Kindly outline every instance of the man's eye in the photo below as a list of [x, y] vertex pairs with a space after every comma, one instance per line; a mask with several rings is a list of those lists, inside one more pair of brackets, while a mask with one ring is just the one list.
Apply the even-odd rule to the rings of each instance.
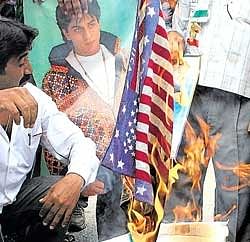
[[97, 24], [95, 22], [91, 22], [87, 25], [89, 25], [89, 27], [93, 27]]
[[76, 27], [75, 29], [74, 27], [74, 32], [81, 32], [81, 28], [80, 27]]

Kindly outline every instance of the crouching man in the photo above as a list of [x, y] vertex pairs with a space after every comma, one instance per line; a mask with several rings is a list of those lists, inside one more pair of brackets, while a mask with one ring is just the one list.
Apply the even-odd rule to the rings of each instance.
[[[4, 235], [13, 231], [22, 233], [23, 237], [15, 241], [35, 242], [62, 242], [73, 210], [77, 204], [78, 199], [83, 187], [95, 180], [99, 162], [96, 156], [96, 148], [94, 143], [83, 135], [82, 131], [69, 120], [63, 113], [59, 112], [55, 104], [47, 95], [31, 84], [27, 83], [22, 87], [18, 87], [27, 67], [28, 61], [27, 57], [33, 40], [37, 35], [37, 30], [16, 22], [0, 17], [0, 151], [0, 223]], [[59, 159], [65, 161], [68, 165], [68, 174], [64, 177], [39, 177], [29, 179], [28, 175], [32, 170], [36, 152], [39, 144], [45, 147]]]

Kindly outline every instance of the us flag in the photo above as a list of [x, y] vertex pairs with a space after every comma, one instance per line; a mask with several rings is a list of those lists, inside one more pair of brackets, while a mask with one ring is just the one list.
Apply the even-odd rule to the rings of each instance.
[[134, 35], [125, 86], [117, 119], [117, 122], [113, 137], [102, 164], [121, 174], [135, 178], [134, 189], [134, 196], [137, 200], [154, 205], [154, 193], [153, 182], [155, 174], [155, 165], [159, 171], [162, 177], [166, 182], [168, 175], [168, 171], [165, 163], [170, 155], [173, 121], [173, 86], [172, 67], [168, 47], [167, 34], [161, 9], [160, 0], [140, 0], [138, 4], [138, 11]]

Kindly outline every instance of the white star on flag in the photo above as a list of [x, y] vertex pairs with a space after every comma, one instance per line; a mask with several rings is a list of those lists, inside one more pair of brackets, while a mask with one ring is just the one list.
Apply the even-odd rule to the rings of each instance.
[[110, 155], [110, 161], [113, 162], [114, 160], [114, 154], [112, 152]]
[[137, 187], [136, 195], [137, 193], [138, 195], [138, 193], [143, 196], [145, 191], [146, 191], [145, 187], [143, 186], [141, 187]]
[[147, 15], [151, 16], [152, 17], [156, 14], [154, 8], [155, 7], [148, 7], [148, 11]]
[[148, 42], [149, 44], [150, 40], [149, 39], [147, 34], [144, 39], [144, 45], [146, 46]]
[[131, 111], [131, 116], [134, 116], [135, 114], [135, 112], [133, 111]]
[[130, 128], [132, 126], [132, 122], [129, 121], [128, 124]]
[[116, 129], [115, 138], [118, 138], [119, 136], [119, 131], [120, 130]]
[[119, 160], [118, 163], [117, 168], [119, 168], [123, 169], [123, 167], [125, 163], [121, 160]]
[[124, 114], [126, 111], [126, 105], [124, 105], [122, 111]]

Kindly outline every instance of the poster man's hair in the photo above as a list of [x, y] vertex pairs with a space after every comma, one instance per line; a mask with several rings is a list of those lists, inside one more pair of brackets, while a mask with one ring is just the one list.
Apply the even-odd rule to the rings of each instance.
[[[64, 11], [63, 9], [58, 6], [57, 5], [56, 12], [56, 17], [57, 23], [62, 32], [62, 30], [67, 30], [68, 27], [71, 21], [72, 17], [72, 15], [67, 15]], [[98, 22], [99, 22], [101, 13], [99, 4], [98, 4], [97, 0], [88, 0], [88, 14], [96, 17]], [[83, 5], [81, 5], [83, 13], [85, 9]]]

